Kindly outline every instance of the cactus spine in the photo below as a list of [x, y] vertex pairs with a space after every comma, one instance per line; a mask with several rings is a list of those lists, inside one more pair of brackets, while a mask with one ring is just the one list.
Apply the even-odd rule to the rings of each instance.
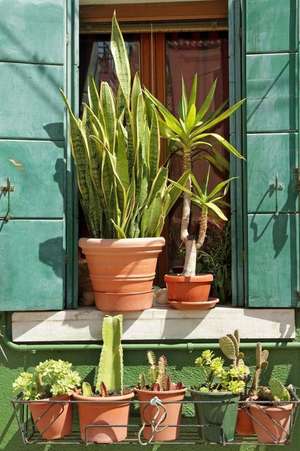
[[96, 386], [96, 390], [102, 394], [105, 393], [105, 388], [107, 392], [119, 393], [123, 393], [123, 351], [121, 343], [122, 331], [122, 322], [123, 318], [121, 314], [116, 316], [105, 316], [103, 320], [102, 331], [103, 345], [99, 362]]

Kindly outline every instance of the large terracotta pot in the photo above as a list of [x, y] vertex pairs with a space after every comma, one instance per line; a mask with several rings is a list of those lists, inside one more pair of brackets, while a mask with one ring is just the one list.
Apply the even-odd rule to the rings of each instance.
[[[150, 425], [157, 412], [157, 407], [150, 405], [149, 402], [152, 398], [157, 397], [163, 402], [172, 402], [172, 404], [164, 404], [167, 414], [165, 421], [162, 422], [159, 427], [159, 431], [155, 433], [153, 441], [168, 441], [177, 440], [179, 433], [179, 427], [181, 416], [182, 405], [179, 401], [183, 400], [185, 395], [186, 389], [182, 389], [166, 391], [158, 391], [142, 390], [136, 389], [136, 392], [138, 400], [143, 402], [140, 405], [140, 411], [141, 421], [146, 424], [146, 425], [143, 431], [143, 436], [145, 440], [149, 440], [152, 436], [152, 430]], [[159, 407], [159, 411], [158, 420], [164, 413], [163, 408]]]
[[[134, 393], [132, 392], [127, 394], [118, 396], [102, 397], [87, 397], [76, 394], [73, 395], [74, 399], [78, 401], [83, 401], [78, 403], [81, 439], [85, 442], [89, 442], [106, 444], [123, 441], [127, 436], [127, 428], [129, 416], [130, 404], [130, 400], [134, 397]], [[120, 428], [116, 425], [125, 425]]]
[[[50, 440], [59, 439], [71, 434], [72, 430], [72, 407], [70, 402], [69, 404], [70, 397], [66, 395], [67, 396], [59, 396], [41, 400], [41, 401], [30, 402], [29, 407], [35, 426], [42, 435], [43, 439]], [[52, 401], [62, 401], [60, 402], [50, 402]]]
[[281, 444], [286, 442], [289, 435], [291, 423], [291, 416], [293, 409], [293, 404], [284, 404], [273, 406], [269, 406], [258, 404], [251, 404], [249, 408], [252, 416], [252, 420], [255, 432], [260, 443], [271, 444]]
[[151, 308], [153, 299], [152, 287], [156, 269], [157, 259], [165, 243], [165, 239], [161, 237], [155, 238], [115, 239], [80, 239], [79, 244], [87, 260], [90, 276], [95, 296], [96, 307], [100, 310], [107, 312], [118, 312], [139, 311]]
[[168, 291], [168, 298], [170, 301], [187, 302], [195, 302], [206, 301], [208, 300], [211, 287], [211, 284], [213, 280], [213, 275], [209, 274], [205, 274], [201, 275], [194, 276], [174, 275], [165, 275], [165, 281], [167, 285]]

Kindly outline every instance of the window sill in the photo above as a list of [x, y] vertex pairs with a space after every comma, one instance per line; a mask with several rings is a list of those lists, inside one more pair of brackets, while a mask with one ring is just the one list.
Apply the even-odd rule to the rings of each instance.
[[[294, 310], [282, 309], [248, 309], [220, 306], [208, 311], [177, 311], [161, 306], [143, 312], [131, 313], [124, 315], [124, 330], [123, 339], [131, 341], [136, 340], [205, 340], [216, 339], [236, 328], [240, 330], [241, 338], [257, 340], [287, 340], [295, 338], [296, 332]], [[101, 322], [104, 314], [92, 307], [74, 310], [35, 312], [17, 312], [12, 315], [12, 338], [15, 343], [34, 342], [76, 342], [97, 341], [101, 340]]]

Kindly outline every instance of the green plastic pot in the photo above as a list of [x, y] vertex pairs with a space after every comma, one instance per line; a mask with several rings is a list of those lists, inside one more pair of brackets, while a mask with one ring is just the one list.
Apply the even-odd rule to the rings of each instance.
[[191, 394], [193, 401], [201, 401], [201, 403], [195, 403], [196, 416], [199, 424], [204, 426], [198, 428], [199, 434], [202, 440], [206, 442], [211, 442], [223, 444], [234, 440], [238, 410], [239, 395], [234, 395], [229, 392], [215, 392], [203, 393], [197, 390], [191, 390]]

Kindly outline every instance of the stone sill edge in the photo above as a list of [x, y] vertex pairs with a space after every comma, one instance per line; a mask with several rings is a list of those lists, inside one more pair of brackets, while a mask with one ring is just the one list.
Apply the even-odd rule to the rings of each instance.
[[[235, 328], [239, 328], [242, 339], [257, 340], [292, 340], [296, 337], [295, 314], [294, 309], [251, 309], [219, 306], [214, 309], [207, 311], [181, 311], [173, 310], [162, 307], [155, 308], [139, 313], [124, 314], [124, 333], [123, 337], [124, 341], [187, 340], [214, 340], [227, 333], [231, 332]], [[104, 314], [94, 308], [80, 308], [75, 310], [32, 312], [17, 312], [12, 314], [12, 338], [15, 343], [38, 342], [92, 342], [101, 340], [101, 320]]]

